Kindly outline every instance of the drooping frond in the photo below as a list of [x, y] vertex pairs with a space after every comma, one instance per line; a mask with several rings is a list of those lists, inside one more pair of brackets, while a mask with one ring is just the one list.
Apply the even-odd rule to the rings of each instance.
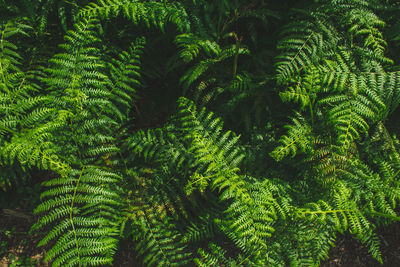
[[206, 74], [207, 72], [212, 70], [217, 69], [218, 64], [224, 61], [237, 55], [245, 55], [249, 53], [248, 49], [244, 47], [237, 48], [236, 46], [231, 46], [233, 47], [228, 47], [224, 49], [218, 47], [212, 52], [216, 54], [215, 55], [206, 59], [202, 60], [188, 70], [186, 72], [181, 78], [180, 81], [183, 86], [186, 89], [192, 85], [196, 81]]
[[65, 120], [69, 117], [61, 113], [54, 121], [38, 126], [34, 129], [30, 129], [20, 135], [16, 135], [11, 139], [10, 143], [6, 143], [0, 152], [0, 159], [3, 164], [12, 166], [14, 163], [18, 162], [25, 168], [30, 168], [35, 167], [46, 170], [51, 170], [61, 174], [67, 173], [69, 170], [69, 165], [62, 161], [58, 155], [58, 152], [53, 141], [52, 133], [64, 126]]
[[31, 27], [22, 23], [18, 24], [11, 22], [7, 22], [9, 23], [1, 24], [0, 41], [1, 39], [0, 64], [0, 70], [2, 74], [2, 82], [7, 88], [7, 74], [11, 74], [11, 73], [20, 71], [21, 62], [20, 62], [22, 58], [19, 54], [17, 50], [18, 48], [11, 40], [14, 36], [19, 35], [23, 35], [27, 36], [27, 30], [31, 28]]
[[98, 3], [91, 3], [86, 7], [80, 11], [80, 16], [83, 17], [98, 16], [104, 19], [110, 19], [122, 15], [136, 24], [143, 22], [148, 27], [155, 26], [163, 30], [168, 22], [174, 23], [180, 31], [184, 32], [189, 31], [190, 26], [185, 9], [178, 3], [162, 3], [154, 1], [139, 2], [137, 1], [111, 0], [99, 0]]

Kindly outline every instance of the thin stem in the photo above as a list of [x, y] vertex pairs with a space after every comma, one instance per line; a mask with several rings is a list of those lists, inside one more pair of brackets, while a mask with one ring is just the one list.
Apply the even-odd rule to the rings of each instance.
[[236, 40], [235, 50], [235, 54], [233, 68], [233, 77], [235, 77], [237, 72], [238, 63], [238, 59], [240, 44], [240, 40], [237, 36], [236, 33], [233, 33], [234, 36]]

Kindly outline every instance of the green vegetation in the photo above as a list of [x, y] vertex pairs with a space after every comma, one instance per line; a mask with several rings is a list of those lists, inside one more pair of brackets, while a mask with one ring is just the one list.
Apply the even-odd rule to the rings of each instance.
[[[382, 262], [376, 227], [399, 221], [400, 177], [399, 105], [400, 101], [400, 4], [393, 0], [270, 0], [181, 0], [100, 0], [96, 1], [0, 0], [0, 186], [2, 207], [19, 201], [14, 198], [26, 192], [37, 216], [31, 232], [46, 232], [39, 245], [48, 247], [45, 259], [55, 266], [111, 265], [121, 239], [132, 239], [144, 266], [318, 266], [335, 242], [337, 233], [349, 233], [368, 247], [371, 254], [377, 261]], [[27, 258], [16, 264], [33, 264]]]

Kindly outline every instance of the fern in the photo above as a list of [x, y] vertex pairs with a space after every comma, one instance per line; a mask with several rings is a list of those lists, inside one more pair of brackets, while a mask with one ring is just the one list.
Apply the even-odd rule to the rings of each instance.
[[[241, 250], [255, 260], [262, 262], [267, 254], [267, 241], [274, 231], [273, 224], [279, 216], [285, 217], [286, 212], [274, 198], [272, 191], [273, 186], [268, 183], [260, 184], [251, 187], [247, 185], [251, 179], [239, 175], [238, 165], [243, 157], [236, 146], [237, 138], [232, 138], [230, 132], [223, 133], [220, 119], [214, 118], [212, 113], [208, 113], [204, 108], [199, 110], [192, 102], [184, 98], [179, 98], [178, 114], [173, 117], [172, 123], [177, 123], [178, 135], [172, 134], [172, 127], [167, 127], [146, 133], [140, 132], [132, 148], [144, 155], [146, 160], [154, 161], [170, 170], [166, 173], [173, 172], [188, 175], [185, 166], [189, 164], [192, 173], [185, 188], [186, 194], [193, 195], [196, 191], [205, 192], [208, 187], [221, 193], [220, 198], [225, 201], [233, 202], [226, 211], [226, 217], [215, 218], [216, 225], [231, 239], [235, 242]], [[196, 231], [192, 234], [199, 235], [200, 229], [190, 226], [191, 232]], [[175, 160], [183, 157], [192, 159], [187, 161]], [[211, 227], [203, 223], [199, 227]], [[163, 173], [167, 170], [160, 169]]]
[[307, 75], [302, 79], [300, 79], [294, 87], [289, 87], [287, 91], [280, 93], [280, 96], [283, 101], [287, 101], [300, 102], [302, 110], [306, 107], [310, 107], [311, 114], [313, 114], [313, 110], [312, 107], [316, 100], [317, 95], [321, 89], [319, 75], [311, 71], [309, 75]]
[[26, 116], [29, 111], [39, 102], [45, 100], [42, 98], [30, 98], [29, 96], [34, 90], [34, 86], [25, 81], [28, 75], [23, 72], [20, 68], [22, 59], [17, 50], [17, 46], [10, 41], [15, 35], [27, 35], [26, 31], [30, 27], [24, 24], [16, 25], [10, 22], [1, 26], [1, 31], [0, 40], [1, 44], [0, 49], [0, 72], [1, 76], [0, 87], [0, 103], [1, 107], [0, 112], [0, 129], [1, 141], [6, 137], [16, 132], [19, 128], [20, 121], [18, 116]]
[[[212, 69], [214, 66], [223, 61], [234, 56], [236, 52], [236, 47], [229, 47], [224, 49], [219, 48], [220, 52], [213, 57], [203, 60], [190, 69], [182, 76], [181, 81], [182, 85], [186, 88], [190, 86], [210, 69]], [[248, 49], [244, 48], [239, 48], [236, 54], [241, 54], [245, 55], [249, 53]]]

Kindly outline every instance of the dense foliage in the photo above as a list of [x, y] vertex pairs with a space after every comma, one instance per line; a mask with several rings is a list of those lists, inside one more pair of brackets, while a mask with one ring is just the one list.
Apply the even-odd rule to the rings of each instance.
[[381, 262], [379, 241], [374, 231], [376, 227], [400, 220], [397, 206], [400, 199], [400, 142], [396, 135], [399, 131], [400, 75], [400, 4], [389, 0], [303, 0], [299, 1], [233, 0], [142, 0], [55, 1], [51, 0], [0, 0], [0, 188], [5, 197], [24, 185], [41, 182], [41, 196], [35, 211], [39, 218], [31, 230], [46, 233], [39, 245], [48, 247], [46, 258], [54, 266], [110, 265], [122, 239], [132, 239], [143, 264], [149, 266], [316, 266], [326, 257], [338, 234], [347, 232], [366, 245], [374, 258]]

